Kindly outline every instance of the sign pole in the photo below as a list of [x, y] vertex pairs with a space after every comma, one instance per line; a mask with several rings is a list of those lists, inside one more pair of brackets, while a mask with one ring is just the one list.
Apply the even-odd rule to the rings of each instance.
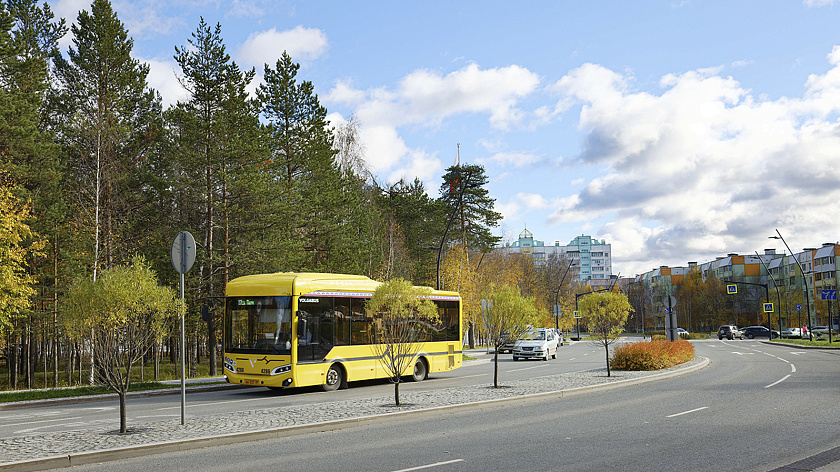
[[[196, 251], [195, 241], [192, 235], [186, 231], [180, 231], [173, 242], [171, 250], [171, 260], [174, 268], [180, 275], [180, 292], [182, 304], [185, 304], [185, 273], [190, 270], [195, 261]], [[180, 319], [181, 343], [181, 425], [185, 425], [185, 410], [186, 398], [185, 391], [186, 378], [185, 355], [185, 312], [182, 312]]]
[[[181, 342], [181, 421], [181, 425], [185, 425], [185, 381], [186, 377], [185, 370], [185, 315], [183, 312], [180, 320]], [[185, 281], [185, 277], [184, 273], [180, 273], [180, 283], [181, 299], [183, 304], [185, 298], [184, 287]]]

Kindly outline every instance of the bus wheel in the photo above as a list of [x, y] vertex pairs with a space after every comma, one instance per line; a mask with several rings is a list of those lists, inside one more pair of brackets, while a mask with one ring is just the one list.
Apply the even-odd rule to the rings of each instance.
[[417, 359], [414, 366], [412, 378], [413, 381], [418, 382], [423, 380], [426, 378], [428, 369], [427, 369], [425, 361], [422, 359]]
[[336, 364], [331, 365], [326, 374], [325, 383], [321, 386], [324, 391], [334, 391], [338, 389], [343, 382], [343, 370]]

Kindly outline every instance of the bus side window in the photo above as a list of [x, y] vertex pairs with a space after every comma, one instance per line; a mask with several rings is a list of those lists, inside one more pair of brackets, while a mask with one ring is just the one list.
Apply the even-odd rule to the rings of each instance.
[[351, 312], [350, 310], [351, 298], [335, 298], [335, 345], [349, 345], [351, 340]]

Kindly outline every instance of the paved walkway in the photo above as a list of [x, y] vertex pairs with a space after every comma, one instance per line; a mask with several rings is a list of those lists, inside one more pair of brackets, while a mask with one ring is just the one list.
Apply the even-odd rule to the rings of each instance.
[[[164, 452], [286, 436], [306, 431], [334, 428], [337, 424], [372, 420], [396, 414], [419, 413], [443, 408], [468, 407], [489, 402], [502, 402], [542, 395], [564, 396], [596, 388], [605, 388], [652, 380], [691, 371], [705, 366], [708, 359], [697, 358], [691, 362], [659, 372], [631, 372], [613, 371], [609, 378], [604, 369], [539, 377], [521, 381], [504, 381], [504, 389], [487, 386], [442, 389], [422, 392], [405, 392], [400, 395], [401, 407], [394, 406], [393, 395], [388, 395], [362, 400], [338, 401], [312, 406], [284, 407], [250, 410], [229, 414], [188, 418], [185, 425], [175, 422], [131, 422], [127, 434], [120, 434], [111, 427], [0, 439], [0, 470], [41, 470]], [[482, 359], [468, 362], [489, 362], [483, 351], [476, 351], [474, 356]]]

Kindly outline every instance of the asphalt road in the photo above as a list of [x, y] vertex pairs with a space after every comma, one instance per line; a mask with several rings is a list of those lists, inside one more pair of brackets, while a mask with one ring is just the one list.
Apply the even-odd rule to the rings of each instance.
[[[77, 470], [202, 470], [206, 471], [283, 470], [401, 471], [406, 470], [454, 471], [519, 470], [770, 470], [840, 446], [840, 351], [801, 350], [749, 341], [707, 341], [695, 342], [697, 354], [711, 358], [709, 366], [694, 373], [638, 385], [574, 395], [559, 399], [544, 397], [498, 406], [430, 413], [371, 424], [363, 423], [326, 432], [306, 434], [287, 438], [203, 449], [73, 468]], [[500, 365], [502, 379], [552, 373], [557, 369], [579, 370], [603, 366], [603, 352], [584, 344], [563, 347], [557, 361], [514, 363], [505, 355]], [[310, 392], [280, 395], [258, 391], [218, 392], [203, 400], [208, 404], [221, 398], [238, 399], [242, 409], [253, 407], [248, 401], [316, 401], [334, 395], [373, 395], [373, 390], [393, 388], [379, 383], [326, 394]], [[492, 364], [479, 363], [416, 385], [410, 388], [450, 387], [465, 382], [488, 384], [492, 379]]]
[[[209, 392], [187, 392], [187, 421], [199, 419], [203, 416], [220, 414], [259, 408], [269, 408], [368, 398], [393, 392], [393, 386], [386, 380], [351, 383], [349, 389], [323, 393], [318, 387], [275, 391], [264, 388], [235, 387], [229, 390]], [[119, 426], [119, 408], [116, 394], [105, 398], [81, 403], [65, 403], [27, 406], [20, 409], [0, 409], [0, 437], [6, 438], [44, 432], [57, 432], [72, 429], [86, 429], [93, 426], [110, 425]], [[531, 377], [599, 368], [604, 367], [606, 362], [605, 351], [586, 343], [560, 346], [557, 358], [547, 361], [523, 361], [513, 362], [511, 353], [499, 355], [499, 381], [523, 379]], [[493, 385], [493, 367], [491, 362], [470, 363], [452, 372], [432, 374], [428, 380], [418, 383], [408, 382], [400, 385], [401, 392], [422, 391], [472, 385]], [[131, 396], [127, 401], [128, 423], [180, 420], [180, 395]], [[480, 354], [481, 359], [492, 359], [492, 354]]]

